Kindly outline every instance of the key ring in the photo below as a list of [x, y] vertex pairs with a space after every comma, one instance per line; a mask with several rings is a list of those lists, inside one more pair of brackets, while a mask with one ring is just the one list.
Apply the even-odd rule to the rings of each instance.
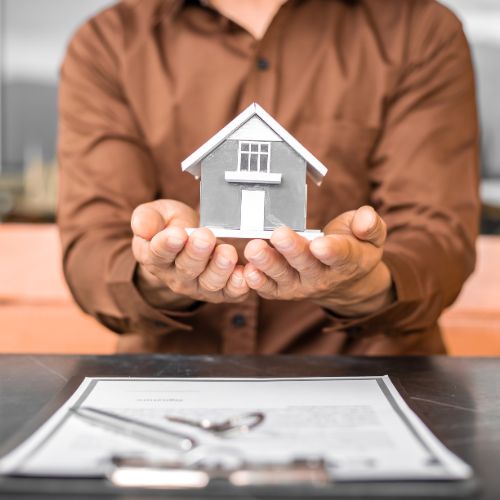
[[168, 421], [196, 427], [216, 435], [220, 435], [232, 433], [238, 433], [243, 434], [248, 432], [263, 422], [265, 415], [261, 412], [251, 412], [231, 417], [221, 422], [214, 422], [209, 419], [194, 420], [175, 416], [164, 416]]

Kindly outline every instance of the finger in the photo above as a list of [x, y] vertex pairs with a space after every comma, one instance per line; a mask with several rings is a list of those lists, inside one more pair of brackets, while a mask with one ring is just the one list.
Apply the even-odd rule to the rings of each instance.
[[270, 278], [266, 276], [263, 272], [256, 268], [252, 263], [247, 263], [244, 268], [244, 276], [247, 283], [250, 288], [256, 291], [261, 295], [266, 298], [271, 298], [276, 296], [277, 292], [277, 286], [275, 282]]
[[351, 234], [351, 225], [354, 215], [356, 211], [352, 210], [343, 213], [336, 217], [332, 220], [324, 227], [323, 231], [326, 235], [335, 233], [336, 234]]
[[131, 227], [134, 234], [146, 240], [151, 240], [152, 237], [163, 229], [166, 225], [160, 213], [147, 203], [136, 208], [132, 214], [131, 223]]
[[346, 276], [363, 275], [370, 271], [380, 260], [382, 255], [382, 249], [366, 242], [363, 242], [352, 236], [340, 234], [332, 234], [312, 241], [310, 247], [311, 252], [324, 264], [337, 273]]
[[195, 211], [184, 203], [174, 200], [155, 200], [138, 206], [134, 211], [132, 215], [131, 222], [132, 229], [134, 233], [143, 238], [149, 240], [158, 232], [167, 226], [172, 225], [185, 228], [188, 227], [196, 227], [198, 224], [198, 217]]
[[172, 264], [181, 250], [183, 249], [188, 239], [188, 236], [185, 230], [179, 227], [170, 226], [155, 235], [151, 240], [150, 245], [150, 250], [153, 256], [153, 263], [159, 265]]
[[225, 244], [220, 244], [215, 249], [212, 258], [204, 271], [200, 275], [198, 281], [201, 289], [208, 292], [215, 292], [221, 290], [225, 287], [228, 280], [236, 265], [238, 257], [235, 249], [231, 245]]
[[181, 276], [186, 279], [196, 279], [205, 269], [216, 244], [215, 237], [211, 231], [205, 228], [200, 228], [192, 232], [184, 247], [175, 260], [175, 265], [176, 269]]
[[224, 290], [224, 295], [230, 299], [234, 300], [239, 298], [243, 299], [249, 293], [249, 288], [245, 279], [243, 272], [243, 266], [239, 265], [235, 267], [228, 281]]
[[247, 245], [244, 252], [245, 258], [257, 268], [268, 276], [280, 286], [287, 286], [292, 284], [297, 278], [296, 272], [279, 252], [272, 248], [264, 240], [251, 240]]
[[310, 245], [310, 251], [317, 259], [325, 265], [330, 267], [344, 274], [350, 274], [359, 264], [360, 247], [361, 243], [356, 241], [355, 238], [345, 235], [334, 234], [313, 240]]
[[146, 265], [150, 264], [151, 253], [149, 246], [149, 241], [146, 240], [138, 236], [134, 236], [132, 240], [132, 250], [134, 257], [137, 262], [141, 264]]
[[358, 239], [369, 242], [378, 247], [382, 247], [385, 242], [386, 236], [386, 224], [371, 206], [363, 206], [356, 211], [351, 222], [351, 226], [352, 232]]
[[322, 264], [318, 260], [311, 252], [309, 248], [310, 244], [306, 239], [300, 236], [290, 229], [286, 227], [281, 227], [274, 231], [271, 238], [271, 242], [291, 266], [300, 273], [301, 277], [306, 278], [315, 278], [324, 270]]

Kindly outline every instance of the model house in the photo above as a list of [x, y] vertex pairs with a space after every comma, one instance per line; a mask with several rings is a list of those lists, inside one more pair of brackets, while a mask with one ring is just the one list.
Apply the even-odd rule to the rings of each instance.
[[327, 171], [326, 167], [257, 104], [253, 103], [220, 131], [182, 162], [182, 170], [190, 173], [201, 180], [200, 195], [200, 225], [211, 228], [216, 236], [229, 237], [247, 237], [268, 238], [276, 227], [285, 225], [309, 238], [318, 237], [319, 231], [306, 230], [307, 193], [306, 176], [319, 185]]

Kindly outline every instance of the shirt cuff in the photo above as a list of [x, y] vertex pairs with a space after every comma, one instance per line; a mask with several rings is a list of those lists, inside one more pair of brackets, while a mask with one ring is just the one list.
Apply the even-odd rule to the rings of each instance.
[[124, 251], [115, 256], [111, 273], [106, 280], [114, 300], [121, 311], [128, 321], [128, 330], [158, 336], [165, 335], [174, 331], [191, 331], [192, 327], [186, 320], [196, 315], [202, 307], [202, 303], [197, 304], [189, 310], [183, 311], [156, 308], [149, 304], [142, 296], [135, 285], [134, 279], [137, 263], [130, 249], [126, 247]]
[[343, 317], [329, 310], [324, 309], [330, 321], [330, 325], [323, 329], [324, 333], [342, 332], [354, 336], [364, 336], [377, 335], [381, 332], [390, 337], [394, 337], [414, 332], [419, 328], [411, 328], [412, 322], [422, 303], [422, 296], [419, 292], [420, 287], [418, 277], [414, 271], [406, 262], [395, 253], [391, 252], [385, 252], [382, 259], [390, 271], [394, 289], [395, 300], [382, 309], [366, 315], [357, 317]]

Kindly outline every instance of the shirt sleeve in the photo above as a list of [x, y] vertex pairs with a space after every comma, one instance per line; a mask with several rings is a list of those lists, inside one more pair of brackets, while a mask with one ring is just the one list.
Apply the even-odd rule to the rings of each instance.
[[417, 333], [435, 325], [441, 312], [454, 301], [475, 264], [475, 239], [477, 235], [479, 216], [478, 181], [478, 133], [473, 72], [468, 45], [459, 22], [451, 12], [434, 2], [414, 2], [422, 7], [412, 13], [404, 63], [396, 86], [387, 98], [383, 128], [372, 155], [369, 167], [372, 190], [372, 204], [387, 223], [388, 233], [383, 259], [391, 271], [397, 300], [384, 310], [356, 320], [332, 317], [331, 331], [342, 329], [358, 334], [367, 334], [371, 331], [383, 331], [390, 335]]
[[82, 309], [116, 332], [140, 331], [145, 333], [164, 334], [174, 329], [191, 329], [184, 319], [193, 313], [187, 312], [160, 311], [147, 304], [133, 284], [136, 263], [131, 250], [131, 237], [130, 218], [134, 207], [157, 197], [156, 171], [143, 136], [120, 83], [119, 37], [120, 30], [114, 27], [113, 10], [86, 23], [77, 33], [71, 42], [61, 69], [59, 104], [60, 119], [58, 149], [60, 172], [58, 219], [63, 249], [63, 267], [66, 279], [74, 297]]

